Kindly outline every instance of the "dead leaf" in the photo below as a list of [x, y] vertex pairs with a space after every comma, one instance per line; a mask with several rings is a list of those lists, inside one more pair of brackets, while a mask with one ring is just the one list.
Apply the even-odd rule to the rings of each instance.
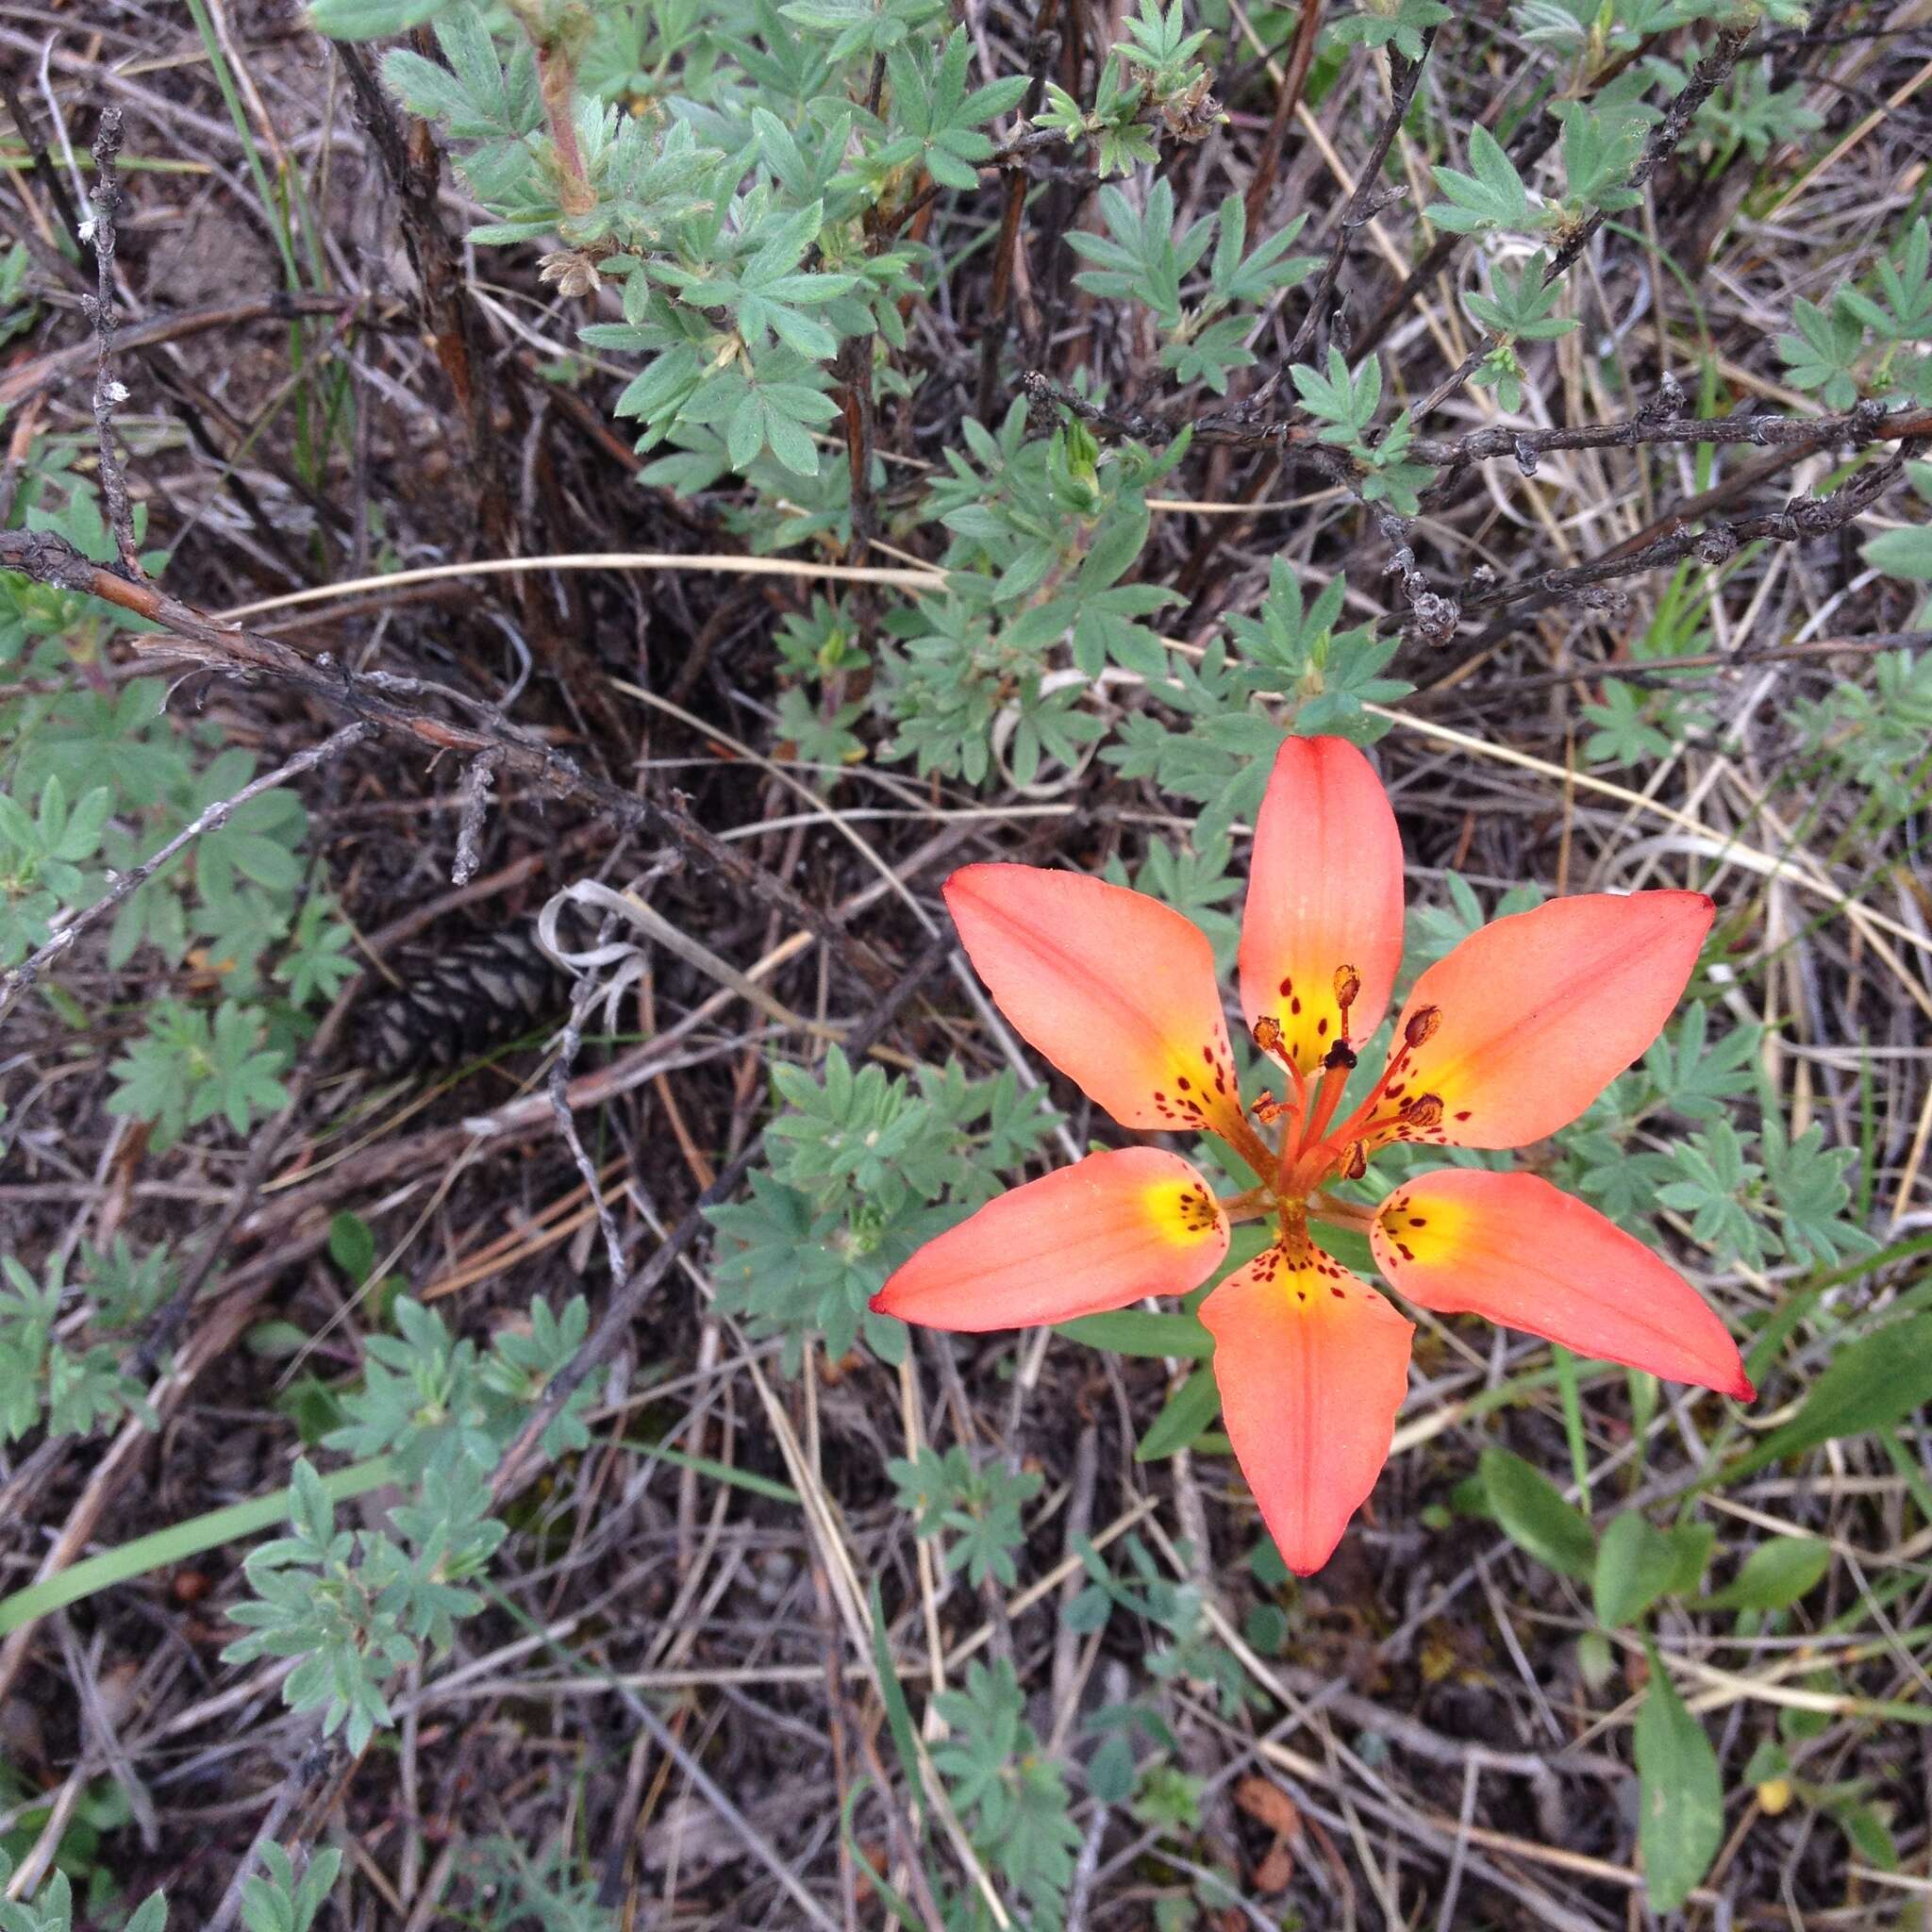
[[1234, 1789], [1235, 1803], [1244, 1813], [1286, 1839], [1297, 1839], [1302, 1831], [1298, 1808], [1286, 1792], [1267, 1778], [1259, 1775], [1250, 1775], [1239, 1780]]
[[1258, 1893], [1271, 1894], [1285, 1890], [1291, 1883], [1294, 1868], [1293, 1859], [1284, 1840], [1278, 1837], [1269, 1851], [1253, 1869], [1251, 1879], [1253, 1889]]

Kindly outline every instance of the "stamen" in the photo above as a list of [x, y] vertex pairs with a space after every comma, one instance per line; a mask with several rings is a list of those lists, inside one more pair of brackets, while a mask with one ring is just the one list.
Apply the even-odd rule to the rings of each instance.
[[1403, 1100], [1391, 1110], [1382, 1112], [1364, 1122], [1357, 1120], [1349, 1124], [1351, 1128], [1358, 1127], [1366, 1141], [1379, 1147], [1391, 1141], [1410, 1141], [1435, 1134], [1445, 1118], [1446, 1110], [1441, 1096], [1434, 1093], [1422, 1093]]
[[[1392, 1140], [1408, 1141], [1437, 1134], [1447, 1113], [1441, 1096], [1431, 1091], [1403, 1097], [1405, 1079], [1412, 1080], [1415, 1052], [1438, 1032], [1442, 1017], [1439, 1007], [1420, 1008], [1404, 1023], [1400, 1039], [1373, 1089], [1340, 1126], [1333, 1124], [1349, 1071], [1357, 1065], [1357, 1056], [1342, 1039], [1330, 1046], [1323, 1061], [1323, 1074], [1298, 1141], [1291, 1133], [1284, 1142], [1279, 1186], [1284, 1192], [1307, 1193], [1330, 1174], [1359, 1179], [1374, 1150]], [[1351, 967], [1337, 971], [1334, 990], [1344, 1013], [1358, 994], [1358, 977]]]
[[[1404, 1042], [1396, 1047], [1376, 1083], [1356, 1110], [1336, 1133], [1334, 1139], [1339, 1145], [1369, 1135], [1378, 1124], [1375, 1119], [1375, 1110], [1409, 1064], [1413, 1049], [1407, 1042], [1406, 1027]], [[1439, 1009], [1430, 1008], [1412, 1017], [1409, 1028], [1425, 1020], [1427, 1032], [1432, 1032], [1440, 1018]]]
[[1283, 1031], [1277, 1020], [1265, 1015], [1254, 1023], [1252, 1031], [1256, 1045], [1263, 1054], [1279, 1055], [1283, 1046]]
[[1360, 976], [1352, 965], [1342, 965], [1337, 969], [1333, 983], [1334, 994], [1341, 1015], [1343, 1038], [1347, 1033], [1347, 1015], [1359, 994], [1361, 987]]

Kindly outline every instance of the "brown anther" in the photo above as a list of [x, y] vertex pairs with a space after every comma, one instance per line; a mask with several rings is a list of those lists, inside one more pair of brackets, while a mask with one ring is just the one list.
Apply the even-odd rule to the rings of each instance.
[[1404, 1034], [1406, 1042], [1410, 1049], [1419, 1048], [1432, 1037], [1440, 1026], [1441, 1015], [1439, 1008], [1431, 1006], [1420, 1008], [1408, 1018], [1405, 1025]]
[[1405, 1102], [1400, 1111], [1400, 1117], [1404, 1124], [1409, 1127], [1426, 1130], [1440, 1126], [1444, 1115], [1444, 1106], [1440, 1096], [1432, 1093], [1424, 1093]]
[[1367, 1153], [1363, 1143], [1359, 1141], [1350, 1143], [1345, 1166], [1342, 1171], [1345, 1178], [1352, 1180], [1359, 1179], [1365, 1174], [1368, 1164]]
[[1278, 1022], [1271, 1016], [1264, 1016], [1255, 1022], [1253, 1027], [1253, 1037], [1256, 1044], [1260, 1051], [1271, 1055], [1280, 1053], [1283, 1041], [1283, 1031]]
[[1354, 1069], [1357, 1063], [1357, 1057], [1344, 1041], [1337, 1041], [1328, 1050], [1323, 1061], [1324, 1069], [1330, 1072]]
[[1338, 968], [1334, 976], [1333, 989], [1338, 1005], [1344, 1018], [1359, 995], [1361, 987], [1360, 976], [1352, 966], [1344, 965]]
[[1250, 1110], [1259, 1125], [1272, 1126], [1288, 1110], [1283, 1103], [1272, 1096], [1264, 1095], [1252, 1102]]

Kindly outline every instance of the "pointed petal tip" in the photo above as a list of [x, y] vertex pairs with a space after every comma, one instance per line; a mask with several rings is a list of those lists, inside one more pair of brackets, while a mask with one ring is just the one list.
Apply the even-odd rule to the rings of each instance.
[[1654, 889], [1616, 896], [1629, 903], [1649, 902], [1660, 911], [1675, 911], [1682, 919], [1686, 926], [1694, 929], [1700, 947], [1715, 920], [1717, 906], [1712, 896], [1698, 890]]
[[1737, 1359], [1734, 1373], [1715, 1369], [1702, 1377], [1689, 1373], [1668, 1375], [1664, 1378], [1686, 1381], [1691, 1388], [1704, 1388], [1726, 1398], [1744, 1405], [1757, 1401], [1757, 1390], [1744, 1368], [1740, 1355]]
[[996, 886], [996, 880], [986, 875], [997, 874], [998, 861], [977, 861], [955, 869], [944, 880], [940, 891], [942, 900], [958, 926], [960, 904], [979, 901], [989, 886]]
[[1345, 1527], [1315, 1554], [1307, 1549], [1291, 1554], [1276, 1545], [1285, 1566], [1297, 1577], [1307, 1578], [1317, 1574], [1326, 1566], [1345, 1531]]
[[1703, 891], [1688, 890], [1679, 891], [1669, 891], [1659, 895], [1682, 900], [1686, 917], [1696, 924], [1700, 945], [1714, 923], [1717, 909], [1716, 902], [1712, 896]]
[[1284, 1563], [1298, 1575], [1309, 1575], [1325, 1565], [1387, 1462], [1395, 1415], [1406, 1393], [1413, 1325], [1378, 1293], [1313, 1249], [1291, 1258], [1277, 1245], [1226, 1278], [1200, 1307], [1200, 1318], [1215, 1339], [1214, 1372], [1233, 1452]]
[[1379, 1270], [1404, 1297], [1441, 1313], [1471, 1313], [1562, 1344], [1584, 1357], [1626, 1364], [1653, 1374], [1749, 1402], [1756, 1396], [1737, 1346], [1723, 1321], [1687, 1280], [1660, 1256], [1584, 1202], [1532, 1174], [1448, 1167], [1421, 1174], [1397, 1187], [1380, 1207], [1369, 1239]]
[[971, 891], [973, 885], [973, 875], [990, 870], [990, 861], [977, 861], [955, 869], [946, 878], [941, 887], [941, 895], [950, 904], [956, 892]]

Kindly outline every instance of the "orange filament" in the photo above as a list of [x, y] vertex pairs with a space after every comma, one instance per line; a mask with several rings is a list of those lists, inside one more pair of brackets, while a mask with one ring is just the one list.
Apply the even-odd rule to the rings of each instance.
[[1288, 1123], [1282, 1137], [1282, 1148], [1297, 1145], [1307, 1115], [1308, 1098], [1307, 1081], [1293, 1057], [1286, 1053], [1284, 1035], [1278, 1021], [1268, 1015], [1254, 1022], [1253, 1036], [1258, 1049], [1285, 1065], [1293, 1090], [1288, 1102], [1277, 1102], [1271, 1096], [1256, 1102], [1251, 1109], [1261, 1125], [1269, 1126], [1285, 1118]]
[[[1404, 1093], [1401, 1083], [1417, 1052], [1440, 1028], [1441, 1008], [1426, 1006], [1409, 1016], [1378, 1079], [1357, 1107], [1338, 1125], [1335, 1121], [1357, 1058], [1344, 1037], [1330, 1045], [1318, 1080], [1311, 1082], [1293, 1057], [1284, 1053], [1285, 1036], [1279, 1022], [1267, 1015], [1254, 1024], [1253, 1036], [1257, 1048], [1285, 1066], [1291, 1091], [1286, 1101], [1265, 1095], [1248, 1108], [1261, 1128], [1280, 1127], [1279, 1150], [1272, 1161], [1274, 1179], [1222, 1206], [1247, 1215], [1272, 1211], [1279, 1220], [1285, 1242], [1312, 1211], [1318, 1218], [1354, 1225], [1356, 1217], [1349, 1203], [1326, 1200], [1316, 1191], [1329, 1179], [1362, 1179], [1374, 1152], [1391, 1141], [1434, 1133], [1444, 1119], [1443, 1100], [1436, 1092]], [[1359, 993], [1359, 978], [1352, 967], [1338, 968], [1333, 987], [1344, 1019]]]
[[[1408, 1130], [1427, 1132], [1441, 1125], [1443, 1110], [1441, 1097], [1431, 1093], [1405, 1097], [1391, 1111], [1379, 1111], [1416, 1051], [1439, 1029], [1441, 1008], [1425, 1007], [1411, 1015], [1378, 1080], [1353, 1113], [1339, 1126], [1331, 1126], [1355, 1058], [1343, 1042], [1331, 1048], [1312, 1109], [1303, 1108], [1304, 1128], [1297, 1141], [1291, 1135], [1284, 1144], [1278, 1187], [1285, 1196], [1301, 1199], [1335, 1173], [1359, 1179], [1374, 1149]], [[1342, 993], [1349, 968], [1337, 974], [1337, 995]]]

